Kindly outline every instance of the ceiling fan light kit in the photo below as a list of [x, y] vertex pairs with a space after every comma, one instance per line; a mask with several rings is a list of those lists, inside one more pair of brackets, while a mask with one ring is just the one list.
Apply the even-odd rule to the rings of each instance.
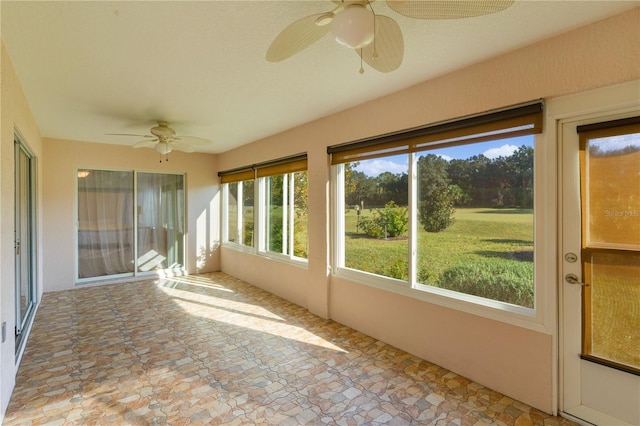
[[332, 23], [331, 30], [337, 42], [342, 45], [352, 49], [359, 49], [365, 47], [373, 41], [374, 37], [374, 14], [361, 5], [354, 4], [335, 16]]
[[160, 141], [156, 145], [154, 149], [159, 153], [162, 155], [166, 155], [172, 151], [172, 149], [168, 142], [164, 142]]

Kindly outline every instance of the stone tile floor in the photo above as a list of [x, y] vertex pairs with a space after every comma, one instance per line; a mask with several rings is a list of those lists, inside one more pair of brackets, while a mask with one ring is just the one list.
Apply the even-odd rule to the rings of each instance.
[[220, 272], [203, 275], [117, 284], [46, 294], [38, 311], [17, 378], [17, 384], [4, 421], [4, 426], [34, 424], [63, 425], [251, 424], [278, 425], [568, 425], [572, 422], [548, 415], [458, 375], [335, 322], [319, 318], [300, 307]]

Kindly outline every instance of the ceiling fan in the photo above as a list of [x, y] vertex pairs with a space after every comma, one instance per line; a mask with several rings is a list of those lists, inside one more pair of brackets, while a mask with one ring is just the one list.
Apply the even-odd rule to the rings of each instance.
[[177, 136], [175, 131], [169, 125], [167, 121], [158, 121], [158, 125], [151, 128], [150, 133], [146, 135], [132, 134], [108, 134], [108, 135], [141, 137], [146, 139], [134, 144], [132, 148], [153, 148], [163, 156], [174, 150], [190, 153], [195, 151], [193, 145], [204, 145], [213, 143], [210, 140], [202, 138], [190, 136]]
[[[352, 49], [371, 67], [381, 72], [389, 72], [398, 68], [402, 63], [404, 52], [404, 40], [398, 22], [387, 16], [376, 14], [371, 5], [375, 0], [331, 0], [334, 4], [333, 10], [304, 17], [287, 26], [274, 40], [268, 49], [266, 55], [267, 61], [278, 62], [288, 58], [303, 50], [331, 31], [338, 43]], [[480, 16], [501, 11], [511, 6], [515, 0], [387, 0], [388, 6], [397, 13], [407, 17], [419, 19], [456, 19]], [[361, 65], [360, 73], [365, 72]]]

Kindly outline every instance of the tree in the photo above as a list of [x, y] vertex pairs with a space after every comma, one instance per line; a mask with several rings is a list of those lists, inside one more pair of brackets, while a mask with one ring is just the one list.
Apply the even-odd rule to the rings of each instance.
[[490, 190], [490, 186], [487, 174], [487, 168], [491, 162], [490, 159], [481, 154], [464, 160], [456, 159], [450, 161], [447, 171], [452, 184], [459, 186], [465, 195], [460, 202], [473, 207], [483, 207], [490, 206], [493, 196]]
[[296, 212], [302, 212], [306, 215], [308, 208], [308, 173], [306, 170], [304, 171], [294, 173], [294, 204]]
[[352, 171], [350, 175], [349, 184], [345, 183], [345, 201], [347, 205], [359, 205], [363, 202], [368, 205], [370, 204], [372, 198], [375, 194], [375, 180], [366, 176], [363, 172], [357, 171]]
[[424, 229], [428, 232], [439, 232], [445, 229], [453, 223], [454, 205], [461, 196], [462, 192], [460, 188], [456, 185], [451, 185], [447, 170], [448, 166], [447, 160], [433, 154], [419, 157], [418, 162], [419, 180], [418, 184], [419, 196], [419, 203], [418, 218]]
[[533, 175], [534, 153], [533, 147], [522, 145], [507, 159], [512, 165], [513, 174], [511, 179], [511, 183], [514, 200], [514, 206], [522, 208], [533, 208]]
[[355, 173], [359, 173], [355, 169], [359, 164], [359, 162], [352, 162], [350, 163], [345, 163], [344, 166], [345, 195], [349, 194], [355, 190], [357, 183], [355, 179]]
[[378, 190], [379, 199], [377, 204], [386, 204], [391, 201], [393, 201], [399, 205], [408, 205], [408, 175], [405, 173], [394, 174], [390, 172], [382, 172], [376, 179]]

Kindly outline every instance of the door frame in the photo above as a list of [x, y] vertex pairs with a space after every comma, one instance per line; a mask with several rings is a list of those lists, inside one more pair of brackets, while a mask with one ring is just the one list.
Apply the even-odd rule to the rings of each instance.
[[[557, 270], [558, 300], [558, 356], [557, 360], [558, 376], [558, 403], [559, 413], [575, 420], [582, 420], [582, 416], [597, 424], [611, 424], [612, 418], [581, 404], [581, 391], [580, 364], [581, 360], [574, 355], [581, 352], [581, 336], [568, 336], [567, 327], [575, 327], [575, 316], [580, 313], [581, 306], [576, 313], [575, 306], [571, 306], [566, 296], [570, 292], [581, 292], [580, 286], [565, 285], [564, 274], [568, 272], [581, 276], [581, 262], [573, 264], [575, 271], [567, 270], [567, 263], [564, 258], [564, 243], [565, 233], [569, 231], [564, 228], [563, 219], [566, 213], [563, 204], [564, 197], [572, 197], [573, 201], [579, 205], [579, 194], [563, 194], [565, 179], [579, 180], [579, 176], [567, 176], [564, 169], [565, 149], [564, 127], [596, 122], [605, 121], [613, 117], [622, 118], [626, 116], [637, 115], [640, 111], [640, 80], [630, 82], [551, 100], [547, 104], [547, 112], [548, 126], [555, 126], [558, 161], [558, 266]], [[567, 414], [565, 410], [571, 410], [572, 414]], [[579, 161], [577, 157], [573, 161]]]
[[[16, 361], [20, 358], [25, 346], [26, 339], [34, 318], [38, 300], [37, 275], [37, 215], [36, 197], [37, 179], [36, 172], [37, 168], [36, 158], [25, 142], [23, 137], [15, 130], [14, 135], [14, 246], [18, 245], [17, 228], [25, 226], [22, 222], [23, 218], [27, 220], [28, 234], [28, 246], [19, 241], [20, 248], [14, 247], [14, 254], [15, 318], [15, 349]], [[21, 172], [20, 159], [23, 154], [28, 160], [28, 180], [27, 185], [28, 211], [22, 212], [19, 207], [20, 192], [23, 187], [20, 181]], [[28, 262], [29, 284], [29, 297], [28, 306], [23, 317], [20, 302], [21, 293], [20, 289], [22, 277], [22, 265], [24, 261]]]

